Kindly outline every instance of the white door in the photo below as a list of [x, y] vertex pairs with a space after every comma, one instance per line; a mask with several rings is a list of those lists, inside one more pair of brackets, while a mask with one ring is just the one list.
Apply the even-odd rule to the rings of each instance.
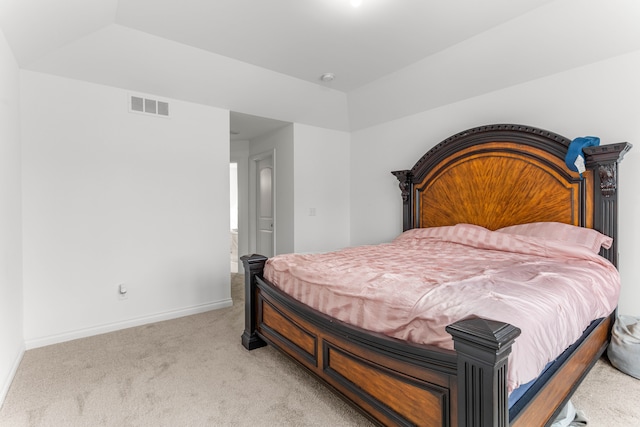
[[275, 253], [274, 242], [274, 178], [273, 155], [271, 154], [261, 158], [256, 161], [256, 179], [257, 177], [256, 190], [257, 200], [256, 207], [257, 217], [256, 232], [256, 245], [257, 253], [271, 258]]

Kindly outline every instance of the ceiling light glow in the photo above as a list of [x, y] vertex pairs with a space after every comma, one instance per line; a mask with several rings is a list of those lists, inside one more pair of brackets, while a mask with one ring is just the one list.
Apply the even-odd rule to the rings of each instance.
[[350, 0], [350, 4], [355, 8], [359, 7], [362, 3], [362, 0]]

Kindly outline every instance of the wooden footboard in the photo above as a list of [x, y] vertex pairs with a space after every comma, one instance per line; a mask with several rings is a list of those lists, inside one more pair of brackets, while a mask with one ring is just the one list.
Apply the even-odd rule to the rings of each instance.
[[456, 351], [443, 350], [432, 346], [421, 346], [362, 330], [338, 321], [303, 305], [262, 279], [262, 271], [266, 258], [258, 255], [242, 256], [245, 272], [245, 330], [242, 336], [243, 345], [250, 350], [268, 343], [282, 351], [321, 379], [375, 422], [384, 425], [408, 425], [443, 426], [474, 425], [508, 426], [508, 407], [506, 381], [507, 358], [514, 340], [521, 333], [518, 329], [508, 324], [480, 319], [472, 319], [455, 323], [447, 329], [454, 337]]

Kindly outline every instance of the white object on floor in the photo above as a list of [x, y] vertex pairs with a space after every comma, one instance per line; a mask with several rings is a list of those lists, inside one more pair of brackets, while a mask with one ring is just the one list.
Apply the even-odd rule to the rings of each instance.
[[633, 377], [640, 379], [640, 319], [632, 316], [618, 315], [612, 331], [612, 337], [607, 352], [611, 364], [619, 370]]
[[577, 411], [571, 401], [568, 401], [567, 403], [551, 425], [551, 427], [570, 427], [587, 426], [587, 419], [581, 411]]

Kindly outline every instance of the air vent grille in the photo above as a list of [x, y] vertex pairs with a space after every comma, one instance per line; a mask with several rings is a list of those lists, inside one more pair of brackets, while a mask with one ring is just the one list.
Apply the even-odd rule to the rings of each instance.
[[161, 101], [144, 96], [132, 95], [131, 94], [129, 102], [129, 111], [132, 112], [154, 115], [160, 117], [169, 117], [169, 103], [165, 101]]

